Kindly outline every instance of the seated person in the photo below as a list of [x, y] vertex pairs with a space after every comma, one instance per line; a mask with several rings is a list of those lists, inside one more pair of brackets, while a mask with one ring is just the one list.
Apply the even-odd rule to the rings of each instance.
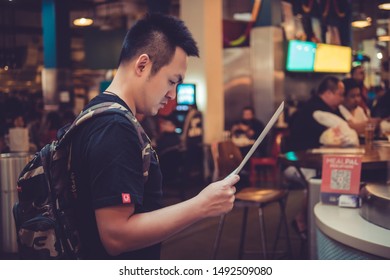
[[359, 135], [363, 136], [364, 134], [365, 128], [368, 122], [371, 121], [376, 124], [376, 119], [370, 119], [366, 112], [359, 104], [361, 104], [361, 92], [360, 88], [358, 84], [354, 79], [349, 78], [343, 80], [345, 88], [345, 97], [343, 103], [339, 105], [339, 109], [342, 115], [347, 122], [349, 126], [355, 130]]
[[255, 114], [253, 108], [249, 106], [243, 108], [242, 113], [241, 119], [235, 124], [232, 126], [231, 133], [232, 137], [237, 137], [244, 136], [248, 138], [249, 139], [255, 140], [260, 134], [264, 128], [264, 124], [260, 121], [255, 118]]
[[[245, 106], [242, 111], [241, 119], [232, 126], [231, 130], [231, 134], [233, 142], [238, 146], [239, 146], [243, 156], [248, 152], [254, 142], [262, 132], [264, 128], [264, 124], [259, 120], [255, 118], [255, 113], [253, 107]], [[255, 155], [260, 156], [264, 156], [266, 153], [266, 148], [264, 143], [268, 141], [264, 141], [260, 146], [255, 153]]]
[[311, 149], [320, 147], [320, 137], [327, 127], [321, 124], [314, 118], [313, 113], [316, 111], [322, 111], [332, 113], [340, 117], [342, 117], [338, 107], [342, 102], [344, 97], [344, 85], [337, 77], [329, 76], [322, 80], [318, 88], [317, 95], [312, 96], [310, 100], [309, 100], [296, 112], [290, 128], [290, 134], [288, 146], [288, 150], [295, 151]]

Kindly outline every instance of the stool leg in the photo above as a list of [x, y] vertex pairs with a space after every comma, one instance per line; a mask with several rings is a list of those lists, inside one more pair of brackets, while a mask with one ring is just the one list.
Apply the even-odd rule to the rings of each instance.
[[243, 214], [243, 220], [242, 224], [240, 237], [239, 250], [239, 259], [243, 259], [242, 258], [244, 252], [244, 249], [246, 233], [247, 218], [248, 214], [248, 207], [244, 207]]
[[212, 258], [215, 259], [216, 259], [217, 252], [219, 248], [221, 236], [225, 220], [226, 215], [224, 213], [220, 218], [219, 225], [217, 233], [215, 242], [214, 243], [213, 250], [213, 254]]
[[267, 255], [266, 240], [266, 234], [264, 221], [263, 210], [261, 205], [258, 210], [260, 226], [261, 241], [261, 245], [263, 250], [263, 255], [264, 259], [267, 259]]
[[286, 210], [286, 207], [287, 197], [281, 201], [281, 204], [283, 208], [283, 211], [282, 211], [284, 223], [285, 228], [285, 232], [287, 240], [288, 252], [290, 257], [292, 257], [293, 256], [292, 251], [292, 246], [289, 233], [289, 228], [286, 213], [285, 208]]
[[280, 210], [280, 216], [277, 228], [276, 235], [273, 246], [273, 257], [275, 260], [276, 251], [280, 236], [283, 222], [284, 221], [284, 217], [283, 212], [284, 214], [284, 209], [282, 204], [279, 200]]
[[292, 256], [292, 249], [291, 242], [289, 234], [287, 219], [286, 212], [285, 214], [286, 203], [285, 199], [283, 199], [279, 201], [280, 209], [280, 218], [277, 230], [277, 234], [275, 239], [274, 242], [273, 248], [274, 256], [275, 258], [275, 254], [277, 246], [280, 236], [282, 228], [282, 225], [284, 225], [287, 242], [287, 248], [289, 257], [290, 256]]

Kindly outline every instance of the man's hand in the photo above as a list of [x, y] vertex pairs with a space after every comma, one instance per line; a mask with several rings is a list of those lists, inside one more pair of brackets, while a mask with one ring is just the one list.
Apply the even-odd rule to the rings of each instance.
[[207, 217], [220, 216], [218, 215], [224, 214], [232, 210], [234, 204], [235, 196], [236, 189], [234, 185], [239, 181], [240, 177], [238, 175], [234, 175], [219, 181], [210, 184], [197, 195], [196, 199], [198, 199], [200, 203], [201, 208], [204, 212], [204, 216]]

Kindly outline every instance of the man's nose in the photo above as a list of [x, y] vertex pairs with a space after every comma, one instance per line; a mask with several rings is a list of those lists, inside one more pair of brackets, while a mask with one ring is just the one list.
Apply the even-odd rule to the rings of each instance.
[[169, 100], [174, 100], [176, 97], [176, 87], [174, 87], [174, 88], [168, 91], [166, 95], [166, 98], [167, 96]]

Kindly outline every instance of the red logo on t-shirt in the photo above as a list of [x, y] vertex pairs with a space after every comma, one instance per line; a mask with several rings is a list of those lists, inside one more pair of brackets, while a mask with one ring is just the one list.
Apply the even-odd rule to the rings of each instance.
[[122, 193], [122, 203], [125, 204], [131, 203], [131, 198], [129, 193]]

